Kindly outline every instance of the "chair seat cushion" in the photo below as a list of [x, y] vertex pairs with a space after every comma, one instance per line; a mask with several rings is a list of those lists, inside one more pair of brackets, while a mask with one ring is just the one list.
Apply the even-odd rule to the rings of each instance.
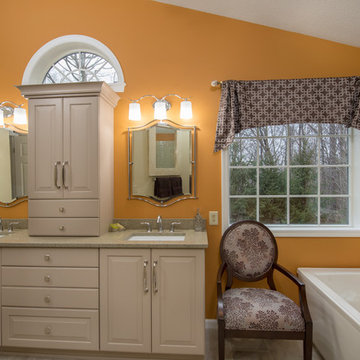
[[305, 324], [299, 306], [284, 295], [276, 291], [266, 289], [254, 288], [235, 288], [225, 291], [223, 296], [224, 308], [225, 329], [242, 330], [275, 331], [292, 331], [301, 332], [305, 331]]

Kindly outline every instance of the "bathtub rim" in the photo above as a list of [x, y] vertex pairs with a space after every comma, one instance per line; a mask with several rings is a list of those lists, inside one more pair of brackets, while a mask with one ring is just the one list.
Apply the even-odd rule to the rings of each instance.
[[[348, 319], [360, 332], [360, 312], [356, 309], [327, 285], [317, 277], [317, 275], [326, 274], [328, 275], [332, 273], [338, 274], [341, 273], [356, 273], [360, 275], [360, 268], [318, 268], [302, 267], [297, 269], [298, 274], [301, 274], [301, 277], [306, 279], [312, 286], [313, 289], [321, 295], [325, 295], [325, 300], [330, 303], [334, 305], [335, 310]], [[305, 290], [307, 285], [304, 280], [302, 280], [305, 284]]]

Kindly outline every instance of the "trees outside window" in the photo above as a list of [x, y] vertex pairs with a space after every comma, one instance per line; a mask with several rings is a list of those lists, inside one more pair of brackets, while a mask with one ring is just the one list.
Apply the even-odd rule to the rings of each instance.
[[118, 76], [116, 71], [110, 63], [100, 56], [89, 52], [80, 51], [68, 54], [54, 63], [47, 72], [43, 80], [44, 84], [60, 83], [79, 82], [104, 81], [110, 84], [118, 82]]
[[334, 124], [315, 124], [307, 123], [264, 127], [245, 130], [238, 134], [227, 152], [228, 156], [228, 190], [229, 224], [246, 219], [256, 220], [269, 225], [348, 225], [351, 217], [350, 210], [350, 181], [351, 177], [350, 156], [350, 149], [351, 131], [342, 125]]

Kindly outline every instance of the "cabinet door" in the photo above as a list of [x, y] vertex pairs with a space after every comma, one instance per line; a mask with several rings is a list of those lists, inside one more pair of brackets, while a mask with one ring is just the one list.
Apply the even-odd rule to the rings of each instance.
[[153, 294], [152, 303], [152, 353], [191, 354], [204, 354], [204, 334], [205, 330], [204, 317], [204, 250], [162, 249], [152, 249], [152, 266], [153, 270], [152, 289]]
[[62, 116], [62, 99], [51, 98], [47, 99], [32, 99], [29, 103], [29, 160], [29, 198], [58, 198], [63, 197], [61, 163], [62, 165], [62, 143], [63, 139]]
[[98, 197], [98, 98], [94, 97], [76, 97], [72, 98], [64, 98], [64, 198], [94, 198]]
[[132, 352], [151, 352], [151, 293], [149, 289], [150, 285], [150, 250], [146, 249], [113, 249], [109, 250], [103, 249], [100, 254], [100, 350]]

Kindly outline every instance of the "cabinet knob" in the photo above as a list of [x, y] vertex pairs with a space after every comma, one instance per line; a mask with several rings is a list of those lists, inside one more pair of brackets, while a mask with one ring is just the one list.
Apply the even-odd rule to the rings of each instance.
[[46, 303], [50, 303], [51, 299], [50, 296], [46, 296], [45, 295], [44, 300]]
[[59, 212], [63, 213], [65, 211], [64, 207], [59, 207]]
[[48, 335], [51, 334], [52, 330], [53, 329], [49, 326], [47, 326], [46, 328], [45, 326], [44, 333]]
[[65, 229], [65, 226], [61, 225], [60, 227], [59, 225], [59, 230], [62, 231]]
[[44, 257], [45, 262], [46, 261], [50, 261], [50, 257], [51, 259], [50, 254], [45, 254]]
[[50, 282], [51, 278], [51, 276], [49, 275], [45, 275], [44, 278], [45, 283], [46, 282]]

